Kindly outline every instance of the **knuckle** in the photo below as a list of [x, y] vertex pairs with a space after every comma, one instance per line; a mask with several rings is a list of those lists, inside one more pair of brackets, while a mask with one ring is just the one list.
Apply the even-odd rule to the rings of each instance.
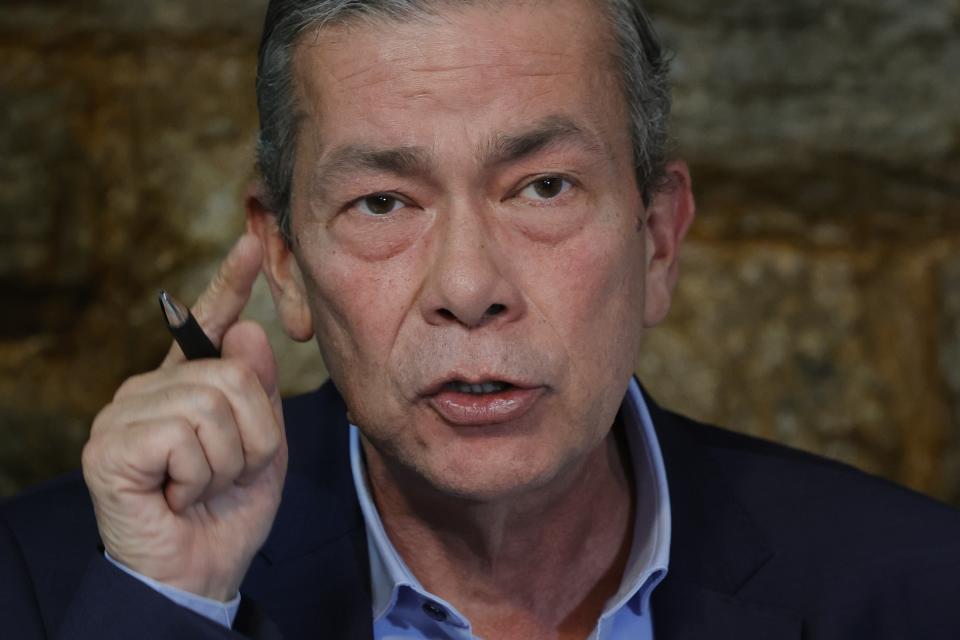
[[217, 294], [225, 288], [226, 280], [224, 269], [224, 265], [221, 264], [209, 283], [207, 290], [212, 294]]
[[224, 459], [222, 467], [222, 473], [228, 483], [239, 476], [244, 471], [244, 460], [242, 455], [230, 455]]
[[260, 466], [265, 464], [276, 455], [281, 445], [281, 439], [274, 428], [266, 428], [266, 426], [258, 432], [256, 442], [249, 452], [248, 461], [252, 466]]
[[248, 365], [240, 361], [232, 360], [223, 360], [223, 381], [230, 387], [237, 390], [245, 392], [249, 392], [252, 386], [258, 383], [256, 375]]
[[219, 390], [206, 386], [201, 386], [194, 388], [191, 394], [191, 398], [194, 408], [199, 412], [208, 416], [217, 416], [222, 414], [227, 405], [227, 401]]
[[193, 426], [188, 421], [178, 419], [170, 422], [166, 427], [167, 435], [170, 439], [172, 446], [176, 448], [182, 447], [190, 445], [196, 436]]
[[144, 377], [144, 374], [139, 374], [132, 376], [123, 381], [114, 394], [113, 399], [116, 400], [134, 394], [142, 385]]
[[115, 405], [112, 403], [105, 406], [95, 417], [91, 425], [90, 432], [90, 438], [91, 440], [105, 431], [108, 430], [111, 423], [111, 419], [114, 412]]
[[102, 438], [92, 438], [84, 444], [81, 453], [81, 469], [84, 480], [93, 495], [101, 494], [110, 486], [112, 473], [109, 469], [109, 453], [110, 443]]
[[95, 443], [93, 439], [87, 441], [83, 447], [81, 454], [81, 466], [84, 471], [85, 476], [98, 465], [100, 452], [99, 443]]
[[160, 403], [164, 406], [170, 407], [172, 406], [176, 406], [179, 399], [180, 389], [176, 387], [167, 387], [159, 390], [158, 395], [160, 399]]
[[208, 319], [209, 311], [209, 307], [213, 305], [216, 299], [220, 296], [225, 284], [225, 280], [221, 268], [213, 277], [208, 284], [205, 290], [198, 299], [191, 311], [198, 322], [202, 322]]
[[271, 458], [277, 453], [282, 445], [282, 438], [279, 431], [274, 424], [271, 427], [266, 435], [266, 443], [265, 441], [267, 455]]

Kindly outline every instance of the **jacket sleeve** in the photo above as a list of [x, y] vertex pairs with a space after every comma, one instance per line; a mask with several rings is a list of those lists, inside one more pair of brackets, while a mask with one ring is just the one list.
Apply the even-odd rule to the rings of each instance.
[[24, 557], [11, 531], [4, 521], [0, 517], [0, 622], [0, 633], [25, 640], [39, 640], [46, 637], [34, 588]]
[[[106, 640], [190, 638], [200, 640], [279, 640], [281, 635], [252, 602], [244, 597], [233, 629], [228, 629], [175, 603], [112, 564], [94, 547], [78, 582], [67, 578], [62, 584], [63, 598], [40, 597], [36, 585], [39, 570], [45, 583], [61, 578], [57, 563], [44, 564], [47, 568], [32, 566], [18, 538], [0, 513], [0, 636], [28, 640]], [[58, 549], [48, 549], [44, 555], [51, 558], [57, 555]], [[79, 560], [74, 556], [61, 560], [71, 565]]]
[[237, 640], [250, 637], [226, 628], [175, 603], [153, 589], [114, 566], [100, 554], [94, 554], [79, 586], [68, 606], [63, 621], [55, 637], [60, 640], [127, 639], [195, 638], [199, 640]]

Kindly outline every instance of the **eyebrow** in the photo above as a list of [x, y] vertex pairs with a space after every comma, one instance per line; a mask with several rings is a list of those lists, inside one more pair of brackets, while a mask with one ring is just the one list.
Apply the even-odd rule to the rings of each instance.
[[604, 145], [599, 142], [597, 138], [565, 116], [549, 116], [530, 129], [516, 134], [498, 134], [484, 147], [482, 157], [485, 165], [492, 166], [512, 163], [535, 154], [547, 148], [564, 143], [574, 143], [593, 153], [605, 154]]
[[[606, 155], [606, 147], [593, 135], [565, 116], [548, 116], [527, 130], [512, 134], [498, 133], [481, 146], [480, 158], [485, 167], [513, 163], [556, 145], [571, 143], [578, 145], [591, 152]], [[401, 177], [426, 176], [434, 172], [437, 167], [426, 148], [413, 146], [381, 148], [363, 144], [350, 144], [334, 149], [318, 168], [317, 175], [321, 184], [328, 184], [339, 177], [361, 170], [390, 173]]]
[[424, 149], [417, 147], [378, 148], [366, 145], [346, 145], [333, 151], [320, 168], [319, 174], [325, 177], [351, 173], [357, 170], [367, 170], [387, 172], [402, 176], [427, 174], [433, 169], [433, 165]]

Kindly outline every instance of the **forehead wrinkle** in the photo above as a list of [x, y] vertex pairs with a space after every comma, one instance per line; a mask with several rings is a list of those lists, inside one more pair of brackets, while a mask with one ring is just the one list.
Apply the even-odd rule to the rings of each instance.
[[[508, 164], [530, 156], [545, 149], [565, 144], [577, 145], [591, 153], [612, 159], [614, 154], [608, 143], [591, 130], [583, 127], [567, 116], [555, 115], [544, 118], [530, 128], [514, 133], [495, 133], [479, 146], [479, 157], [482, 165], [488, 167]], [[329, 151], [317, 167], [314, 186], [322, 195], [329, 192], [328, 185], [354, 173], [362, 171], [388, 173], [402, 177], [422, 177], [436, 175], [437, 165], [431, 153], [419, 146], [404, 146], [383, 148], [362, 144], [347, 144]]]
[[430, 175], [434, 170], [434, 164], [427, 152], [421, 147], [407, 146], [383, 148], [360, 144], [348, 144], [332, 150], [320, 163], [317, 169], [318, 182], [325, 184], [344, 176], [360, 171], [388, 173], [404, 177]]
[[566, 143], [571, 143], [581, 146], [591, 153], [612, 157], [612, 151], [601, 139], [566, 116], [555, 115], [546, 117], [529, 129], [515, 133], [499, 133], [491, 137], [481, 148], [481, 158], [483, 163], [488, 166], [505, 164], [522, 159], [546, 148]]

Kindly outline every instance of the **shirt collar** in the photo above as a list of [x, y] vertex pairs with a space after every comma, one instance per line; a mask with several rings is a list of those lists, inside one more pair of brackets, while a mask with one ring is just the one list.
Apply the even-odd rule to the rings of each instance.
[[623, 607], [633, 604], [641, 615], [646, 613], [652, 591], [666, 575], [669, 561], [671, 534], [671, 516], [669, 494], [663, 458], [646, 401], [636, 379], [632, 377], [620, 413], [625, 429], [633, 468], [636, 503], [632, 547], [618, 592], [608, 602], [601, 616], [601, 620], [612, 616]]
[[[631, 378], [620, 414], [624, 424], [634, 475], [636, 506], [632, 547], [620, 588], [605, 606], [601, 619], [612, 617], [624, 606], [634, 606], [641, 615], [646, 612], [652, 590], [665, 577], [668, 567], [671, 532], [670, 502], [664, 463], [647, 404], [635, 378]], [[435, 595], [427, 592], [405, 564], [386, 534], [369, 487], [358, 427], [350, 423], [350, 455], [353, 480], [366, 527], [371, 574], [372, 602], [374, 622], [386, 614], [395, 606], [402, 589], [409, 589], [447, 608], [452, 622], [464, 627], [470, 626], [468, 621], [451, 605]]]

